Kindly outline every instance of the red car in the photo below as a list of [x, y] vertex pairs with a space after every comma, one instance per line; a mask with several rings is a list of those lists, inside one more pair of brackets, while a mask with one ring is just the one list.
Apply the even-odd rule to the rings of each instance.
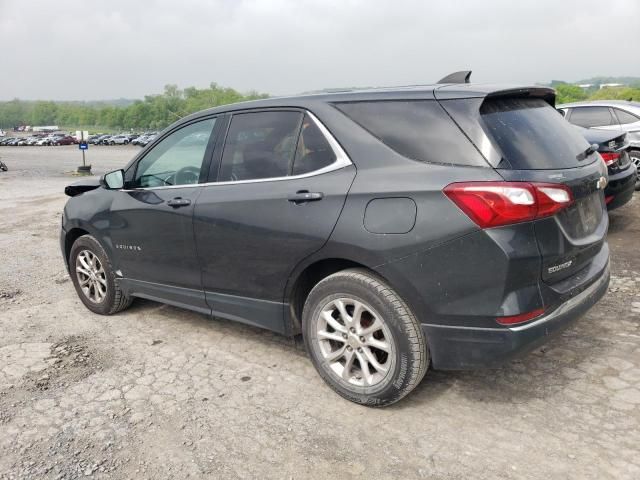
[[64, 136], [56, 137], [51, 141], [52, 146], [53, 145], [72, 145], [77, 143], [77, 141], [74, 137], [67, 135]]

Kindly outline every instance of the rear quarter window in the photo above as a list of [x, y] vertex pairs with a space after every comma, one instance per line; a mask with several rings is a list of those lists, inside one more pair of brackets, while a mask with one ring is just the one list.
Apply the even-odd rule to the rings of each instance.
[[640, 121], [640, 118], [634, 115], [623, 110], [615, 108], [615, 113], [620, 123], [624, 125], [625, 124], [634, 123]]
[[386, 101], [371, 101], [336, 103], [335, 107], [397, 153], [414, 160], [441, 164], [488, 167], [487, 163], [436, 100]]

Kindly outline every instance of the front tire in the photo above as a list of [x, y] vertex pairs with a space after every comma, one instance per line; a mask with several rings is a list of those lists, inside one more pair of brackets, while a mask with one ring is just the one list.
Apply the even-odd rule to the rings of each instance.
[[426, 373], [429, 362], [429, 352], [423, 331], [418, 321], [405, 303], [385, 281], [371, 272], [359, 269], [350, 269], [333, 274], [319, 282], [308, 295], [303, 311], [303, 329], [305, 346], [317, 371], [326, 383], [341, 396], [353, 402], [369, 406], [387, 406], [403, 398], [418, 385]]
[[115, 280], [116, 278], [110, 261], [105, 251], [95, 238], [90, 235], [85, 235], [78, 238], [72, 246], [69, 259], [69, 268], [71, 277], [78, 296], [85, 306], [94, 313], [105, 315], [111, 315], [127, 308], [131, 303], [132, 299], [124, 294]]

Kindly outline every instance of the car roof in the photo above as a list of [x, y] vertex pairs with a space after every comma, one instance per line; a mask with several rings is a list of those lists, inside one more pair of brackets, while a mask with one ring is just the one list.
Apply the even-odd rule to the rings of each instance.
[[634, 110], [640, 109], [640, 102], [621, 100], [595, 100], [593, 101], [571, 102], [572, 103], [561, 104], [557, 105], [557, 108], [566, 108], [586, 106], [593, 106], [616, 107], [629, 107]]
[[555, 98], [555, 91], [549, 87], [508, 85], [502, 84], [433, 84], [431, 85], [417, 85], [386, 87], [377, 87], [357, 89], [331, 89], [291, 96], [272, 97], [265, 99], [253, 100], [220, 106], [197, 112], [184, 117], [180, 123], [209, 115], [258, 108], [308, 107], [318, 103], [349, 102], [373, 100], [431, 99], [480, 98], [492, 95], [514, 95], [527, 93], [539, 97], [544, 97], [549, 101]]

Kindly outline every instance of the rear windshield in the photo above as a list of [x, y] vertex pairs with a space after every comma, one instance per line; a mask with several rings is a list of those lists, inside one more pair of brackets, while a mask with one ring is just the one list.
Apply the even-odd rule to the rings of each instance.
[[480, 109], [481, 118], [486, 131], [493, 139], [500, 149], [504, 158], [510, 165], [512, 169], [559, 169], [576, 167], [592, 162], [596, 156], [582, 160], [578, 160], [589, 145], [576, 128], [569, 124], [558, 112], [542, 99], [526, 98], [505, 98], [503, 99], [490, 99], [484, 102]]
[[488, 167], [487, 163], [436, 100], [384, 101], [371, 101], [336, 103], [336, 107], [351, 119], [360, 125], [389, 147], [405, 157], [419, 161], [444, 164]]

